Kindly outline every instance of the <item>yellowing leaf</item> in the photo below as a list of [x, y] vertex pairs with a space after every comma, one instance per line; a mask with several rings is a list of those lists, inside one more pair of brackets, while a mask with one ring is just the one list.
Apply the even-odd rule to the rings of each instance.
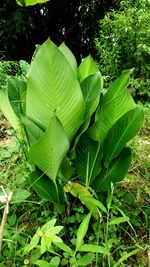
[[79, 198], [82, 203], [90, 210], [92, 215], [97, 219], [100, 217], [100, 213], [97, 206], [94, 202], [89, 200], [94, 199], [90, 193], [85, 187], [80, 184], [75, 182], [71, 182], [69, 181], [65, 186], [65, 192], [67, 192], [71, 194], [75, 197]]

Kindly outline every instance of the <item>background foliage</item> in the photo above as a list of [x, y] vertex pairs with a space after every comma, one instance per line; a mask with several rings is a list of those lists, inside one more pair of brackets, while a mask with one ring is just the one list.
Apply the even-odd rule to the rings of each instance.
[[120, 9], [117, 11], [112, 10], [106, 14], [104, 19], [100, 21], [100, 25], [99, 36], [96, 40], [96, 45], [98, 56], [98, 60], [99, 64], [103, 70], [103, 74], [107, 76], [112, 79], [116, 78], [120, 73], [122, 69], [135, 68], [134, 75], [133, 75], [135, 79], [132, 83], [132, 90], [135, 95], [138, 100], [140, 96], [145, 100], [150, 96], [150, 75], [149, 77], [150, 69], [150, 6], [150, 2], [147, 0], [140, 0], [136, 1], [132, 0], [126, 1], [121, 1], [120, 5]]
[[53, 0], [41, 5], [37, 5], [29, 7], [21, 7], [17, 5], [15, 0], [1, 0], [0, 7], [0, 53], [8, 59], [18, 60], [23, 59], [30, 60], [35, 48], [35, 44], [42, 44], [49, 36], [56, 44], [60, 44], [64, 40], [79, 60], [81, 56], [85, 57], [88, 53], [94, 54], [95, 50], [93, 40], [97, 31], [97, 24], [99, 20], [104, 17], [104, 13], [111, 8], [116, 8], [119, 1], [111, 0], [112, 1], [100, 0]]

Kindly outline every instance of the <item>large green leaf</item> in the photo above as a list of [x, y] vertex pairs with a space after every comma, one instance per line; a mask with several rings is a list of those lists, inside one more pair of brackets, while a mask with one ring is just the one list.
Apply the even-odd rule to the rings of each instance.
[[97, 72], [93, 74], [84, 79], [81, 83], [81, 88], [85, 102], [85, 111], [84, 120], [88, 117], [88, 113], [91, 116], [94, 112], [96, 109], [99, 102], [100, 94], [102, 87], [101, 73]]
[[114, 184], [124, 179], [124, 178], [127, 174], [129, 166], [131, 162], [131, 152], [130, 148], [124, 148], [116, 159], [114, 159], [110, 165], [107, 170], [103, 171], [100, 175], [97, 176], [92, 185], [93, 188], [97, 191], [107, 191], [111, 186], [111, 181]]
[[66, 182], [71, 178], [74, 173], [74, 169], [71, 163], [67, 157], [66, 155], [63, 159], [62, 163], [61, 161], [59, 176], [60, 177], [62, 181]]
[[119, 78], [112, 84], [102, 99], [101, 106], [101, 107], [98, 112], [98, 117], [96, 121], [88, 131], [89, 136], [94, 140], [100, 141], [102, 144], [109, 130], [116, 121], [127, 112], [135, 107], [134, 101], [133, 101], [132, 97], [128, 91], [127, 88], [129, 81], [131, 70], [126, 70], [128, 71], [123, 71]]
[[138, 132], [142, 125], [144, 120], [144, 116], [143, 111], [141, 108], [137, 107], [129, 111], [118, 120], [112, 127], [108, 133], [104, 142], [104, 163], [106, 168], [107, 168], [112, 160], [119, 155], [120, 152], [127, 142], [135, 136]]
[[88, 186], [96, 176], [100, 173], [101, 167], [102, 152], [100, 149], [99, 143], [92, 140], [85, 134], [83, 135], [82, 135], [77, 145], [76, 150], [76, 171], [79, 176], [79, 180], [80, 179], [82, 183], [86, 184], [86, 186]]
[[82, 122], [84, 113], [84, 101], [80, 86], [70, 64], [66, 58], [57, 46], [52, 42], [48, 39], [44, 44], [40, 46], [31, 65], [28, 75], [28, 86], [27, 90], [26, 111], [26, 115], [34, 122], [38, 125], [45, 130], [48, 126], [51, 118], [55, 113], [61, 122], [64, 128], [65, 133], [70, 141], [80, 126]]
[[16, 115], [20, 118], [20, 117], [23, 112], [23, 105], [25, 104], [22, 102], [26, 100], [23, 97], [24, 93], [26, 93], [27, 85], [27, 84], [25, 80], [18, 79], [20, 78], [13, 76], [15, 77], [10, 77], [7, 82], [7, 86], [8, 96], [10, 103]]
[[64, 42], [59, 46], [60, 51], [64, 54], [64, 55], [70, 64], [74, 72], [77, 74], [77, 62], [75, 57], [70, 49], [66, 46]]
[[46, 2], [50, 0], [16, 0], [17, 4], [21, 6], [28, 6], [32, 5], [41, 4]]
[[20, 126], [19, 127], [20, 123], [18, 117], [16, 115], [13, 110], [11, 106], [8, 98], [7, 91], [5, 90], [1, 90], [0, 93], [0, 109], [13, 128], [16, 130], [19, 130]]
[[[90, 75], [96, 72], [100, 72], [99, 71], [97, 64], [94, 61], [90, 55], [88, 56], [82, 60], [82, 61], [78, 69], [78, 78], [80, 82], [81, 82]], [[101, 79], [103, 80], [102, 76]]]
[[64, 196], [63, 189], [59, 183], [57, 183], [57, 189], [54, 183], [43, 173], [39, 170], [38, 170], [30, 173], [28, 177], [30, 183], [32, 187], [36, 192], [42, 199], [45, 199], [56, 204], [63, 203], [64, 199]]
[[78, 134], [75, 140], [74, 145], [71, 151], [71, 156], [74, 156], [75, 154], [75, 149], [78, 142], [81, 136], [87, 129], [90, 123], [90, 119], [95, 110], [96, 109], [99, 102], [100, 94], [102, 87], [101, 76], [99, 72], [98, 72], [89, 76], [82, 81], [84, 82], [81, 82], [81, 88], [83, 95], [85, 103], [85, 111], [84, 115], [83, 122], [78, 132]]
[[63, 159], [69, 148], [69, 143], [67, 138], [65, 135], [63, 127], [60, 122], [56, 116], [52, 116], [49, 126], [38, 142], [32, 145], [30, 149], [30, 153], [31, 159], [34, 165], [38, 166], [39, 169], [43, 171], [46, 175], [50, 177], [55, 184], [56, 182], [56, 178], [59, 167]]
[[23, 115], [21, 116], [21, 120], [23, 124], [25, 127], [28, 138], [30, 145], [34, 144], [35, 143], [41, 138], [44, 133], [42, 129], [33, 122], [27, 117]]

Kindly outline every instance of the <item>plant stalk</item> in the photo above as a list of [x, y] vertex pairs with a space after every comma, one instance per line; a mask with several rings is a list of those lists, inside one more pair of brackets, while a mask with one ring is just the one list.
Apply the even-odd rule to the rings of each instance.
[[8, 216], [7, 211], [7, 204], [5, 204], [5, 206], [2, 219], [0, 229], [0, 255], [1, 253], [2, 243], [3, 239], [4, 229], [7, 218], [7, 214]]
[[2, 245], [4, 230], [7, 218], [7, 216], [9, 212], [9, 203], [11, 200], [12, 196], [12, 192], [11, 191], [7, 197], [6, 196], [5, 206], [2, 219], [0, 227], [0, 255], [1, 253]]

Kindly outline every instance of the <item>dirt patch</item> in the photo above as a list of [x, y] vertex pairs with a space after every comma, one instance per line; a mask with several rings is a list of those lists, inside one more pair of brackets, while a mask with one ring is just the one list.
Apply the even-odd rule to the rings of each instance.
[[9, 135], [8, 134], [8, 130], [12, 129], [11, 128], [11, 127], [7, 120], [5, 119], [0, 119], [0, 146], [3, 146], [7, 147], [12, 144], [12, 142], [14, 138], [13, 136]]

